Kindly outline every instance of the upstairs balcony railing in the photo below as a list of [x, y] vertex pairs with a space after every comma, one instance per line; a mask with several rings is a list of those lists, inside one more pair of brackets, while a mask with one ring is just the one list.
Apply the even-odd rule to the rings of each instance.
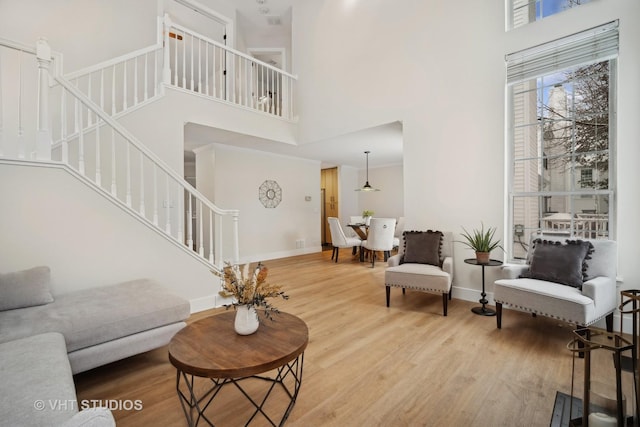
[[289, 120], [295, 120], [293, 97], [297, 77], [271, 65], [260, 61], [250, 56], [172, 22], [169, 16], [165, 14], [163, 35], [164, 39], [164, 55], [163, 82], [167, 85], [214, 99]]

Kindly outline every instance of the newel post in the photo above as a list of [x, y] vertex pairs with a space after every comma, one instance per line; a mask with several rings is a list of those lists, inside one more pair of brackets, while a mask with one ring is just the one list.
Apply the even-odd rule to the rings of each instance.
[[163, 83], [168, 86], [171, 82], [170, 55], [170, 32], [172, 24], [171, 18], [165, 13], [163, 23], [164, 23], [163, 40]]
[[51, 160], [51, 138], [48, 125], [49, 125], [49, 73], [52, 60], [50, 47], [45, 38], [40, 38], [36, 44], [36, 55], [38, 66], [38, 107], [37, 126], [36, 147], [35, 158], [41, 160]]

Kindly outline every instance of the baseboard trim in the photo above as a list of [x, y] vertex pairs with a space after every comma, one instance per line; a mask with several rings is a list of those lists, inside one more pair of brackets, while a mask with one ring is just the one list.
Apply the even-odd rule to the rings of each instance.
[[245, 257], [241, 257], [240, 264], [271, 260], [273, 259], [277, 259], [314, 253], [318, 252], [322, 252], [322, 246], [315, 246], [309, 247], [282, 251], [251, 255]]
[[218, 301], [218, 295], [213, 294], [203, 297], [196, 298], [189, 300], [190, 304], [191, 314], [197, 313], [209, 309], [218, 307], [222, 305], [222, 303]]

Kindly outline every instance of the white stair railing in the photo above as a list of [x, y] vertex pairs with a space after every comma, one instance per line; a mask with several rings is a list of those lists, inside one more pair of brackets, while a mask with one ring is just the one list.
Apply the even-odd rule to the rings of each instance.
[[166, 85], [220, 101], [226, 102], [249, 109], [290, 120], [295, 118], [293, 106], [293, 90], [298, 77], [284, 71], [172, 22], [168, 15], [164, 17], [164, 55], [163, 78]]
[[[65, 118], [59, 149], [54, 150], [52, 157], [72, 167], [123, 203], [167, 236], [184, 245], [200, 257], [219, 268], [223, 266], [223, 229], [233, 229], [232, 253], [227, 259], [238, 260], [238, 211], [219, 209], [140, 142], [114, 119], [88, 98], [73, 84], [62, 77], [54, 77], [60, 92], [50, 94], [55, 104], [61, 107], [60, 115]], [[91, 117], [95, 118], [91, 125], [85, 125]]]
[[37, 139], [39, 134], [37, 113], [38, 109], [38, 84], [40, 83], [37, 52], [35, 47], [0, 38], [0, 156], [31, 160], [37, 158]]
[[[140, 142], [112, 117], [67, 79], [58, 75], [51, 67], [51, 52], [43, 39], [35, 50], [0, 38], [0, 156], [37, 160], [56, 160], [67, 164], [94, 184], [105, 194], [109, 194], [123, 207], [204, 262], [218, 269], [223, 268], [223, 257], [237, 263], [239, 258], [238, 241], [238, 211], [219, 209]], [[49, 121], [57, 125], [58, 142], [52, 152], [52, 132]], [[54, 83], [50, 88], [49, 77]]]
[[[161, 44], [156, 44], [73, 73], [68, 74], [64, 77], [76, 86], [86, 96], [104, 111], [115, 117], [123, 113], [142, 106], [161, 96], [162, 83], [163, 50]], [[91, 115], [87, 119], [86, 126], [91, 126], [95, 120], [95, 116]], [[59, 141], [55, 136], [53, 141]]]

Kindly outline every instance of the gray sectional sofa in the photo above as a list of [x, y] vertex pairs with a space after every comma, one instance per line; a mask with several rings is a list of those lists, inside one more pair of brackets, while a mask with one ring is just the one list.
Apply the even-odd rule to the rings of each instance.
[[173, 335], [184, 326], [190, 312], [189, 302], [168, 292], [163, 286], [149, 279], [140, 279], [112, 285], [82, 290], [54, 297], [49, 289], [50, 273], [49, 267], [35, 267], [19, 272], [0, 274], [0, 377], [4, 379], [0, 384], [0, 426], [37, 426], [62, 425], [104, 426], [115, 425], [110, 412], [105, 409], [86, 408], [76, 401], [75, 390], [72, 375], [167, 344]]

